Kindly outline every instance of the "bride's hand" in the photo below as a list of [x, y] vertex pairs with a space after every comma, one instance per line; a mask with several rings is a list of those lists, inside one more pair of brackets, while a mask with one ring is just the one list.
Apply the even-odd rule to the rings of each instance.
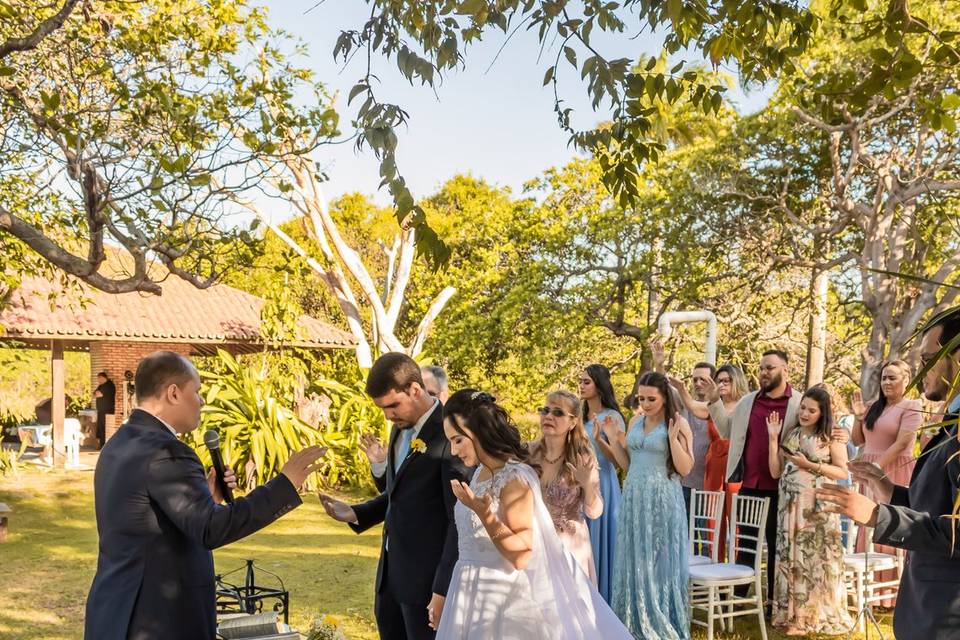
[[451, 483], [452, 490], [457, 499], [482, 518], [491, 511], [492, 497], [488, 494], [484, 494], [479, 496], [475, 495], [468, 484], [458, 480], [454, 479]]

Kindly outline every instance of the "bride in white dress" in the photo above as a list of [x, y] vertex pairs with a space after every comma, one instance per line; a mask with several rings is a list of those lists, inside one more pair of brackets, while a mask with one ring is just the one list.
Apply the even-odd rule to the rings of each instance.
[[451, 444], [451, 453], [476, 470], [469, 485], [453, 480], [452, 485], [458, 500], [455, 509], [459, 554], [439, 623], [431, 619], [439, 640], [520, 640], [631, 639], [631, 635], [600, 596], [571, 554], [564, 550], [541, 496], [538, 474], [523, 462], [528, 455], [520, 440], [520, 434], [506, 412], [486, 393], [468, 389], [453, 394], [444, 407], [444, 430]]

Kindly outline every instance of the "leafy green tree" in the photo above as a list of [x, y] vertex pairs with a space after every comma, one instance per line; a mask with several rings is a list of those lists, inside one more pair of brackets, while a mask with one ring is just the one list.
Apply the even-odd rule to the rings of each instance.
[[[381, 161], [381, 174], [397, 205], [397, 218], [422, 230], [423, 248], [441, 262], [449, 255], [439, 236], [429, 233], [425, 211], [416, 204], [397, 168], [395, 129], [409, 118], [401, 106], [387, 102], [376, 93], [375, 53], [394, 61], [407, 81], [435, 87], [444, 75], [467, 63], [467, 46], [486, 37], [510, 37], [520, 29], [535, 32], [543, 50], [548, 52], [543, 84], [553, 86], [558, 125], [570, 134], [571, 142], [586, 151], [607, 157], [602, 180], [624, 208], [642, 193], [637, 181], [642, 164], [660, 157], [665, 148], [655, 128], [656, 102], [687, 100], [704, 112], [720, 112], [725, 86], [692, 66], [703, 60], [737, 69], [744, 84], [761, 82], [802, 71], [801, 57], [811, 45], [823, 20], [841, 23], [847, 38], [879, 40], [883, 55], [870, 79], [856, 88], [867, 99], [897, 90], [902, 82], [938, 66], [960, 67], [956, 30], [933, 19], [938, 16], [956, 14], [955, 0], [932, 0], [909, 4], [904, 0], [839, 0], [804, 3], [788, 1], [754, 3], [723, 0], [708, 2], [629, 0], [571, 2], [567, 0], [435, 0], [424, 2], [370, 0], [370, 18], [361, 26], [343, 31], [334, 49], [334, 57], [346, 59], [360, 51], [368, 64], [349, 94], [349, 103], [358, 100], [359, 147], [370, 147]], [[605, 31], [610, 40], [648, 30], [664, 34], [663, 53], [688, 57], [667, 68], [657, 69], [656, 57], [639, 66], [636, 60], [611, 57], [592, 35]], [[609, 108], [613, 121], [580, 129], [574, 126], [571, 110], [564, 105], [561, 83], [579, 85], [584, 81], [594, 109]], [[562, 72], [572, 66], [572, 80]]]
[[[288, 153], [308, 153], [336, 132], [337, 119], [321, 86], [280, 52], [284, 40], [265, 23], [265, 11], [242, 0], [178, 0], [162, 3], [78, 2], [44, 5], [22, 1], [0, 3], [0, 120], [4, 135], [0, 141], [0, 243], [25, 247], [64, 272], [107, 292], [143, 291], [158, 294], [161, 288], [148, 264], [156, 259], [170, 272], [202, 288], [215, 282], [225, 270], [241, 266], [258, 247], [248, 230], [229, 224], [231, 196], [254, 194], [268, 165]], [[117, 273], [106, 267], [106, 245], [121, 247], [129, 262], [127, 273]], [[294, 105], [292, 95], [303, 90], [315, 94], [315, 104], [302, 108]], [[297, 140], [281, 150], [275, 139]]]

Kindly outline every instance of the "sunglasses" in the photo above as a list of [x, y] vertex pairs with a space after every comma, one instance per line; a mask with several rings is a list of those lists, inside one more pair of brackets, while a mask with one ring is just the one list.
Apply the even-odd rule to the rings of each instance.
[[537, 409], [537, 413], [542, 416], [545, 416], [549, 414], [557, 418], [566, 416], [575, 417], [571, 414], [569, 414], [561, 408], [557, 407], [552, 408], [544, 406]]

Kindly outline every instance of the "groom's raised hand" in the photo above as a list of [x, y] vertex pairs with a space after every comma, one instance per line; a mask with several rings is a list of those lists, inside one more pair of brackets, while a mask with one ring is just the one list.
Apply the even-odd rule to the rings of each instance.
[[327, 514], [332, 518], [340, 522], [352, 524], [357, 524], [358, 520], [353, 508], [348, 504], [322, 493], [317, 495]]

